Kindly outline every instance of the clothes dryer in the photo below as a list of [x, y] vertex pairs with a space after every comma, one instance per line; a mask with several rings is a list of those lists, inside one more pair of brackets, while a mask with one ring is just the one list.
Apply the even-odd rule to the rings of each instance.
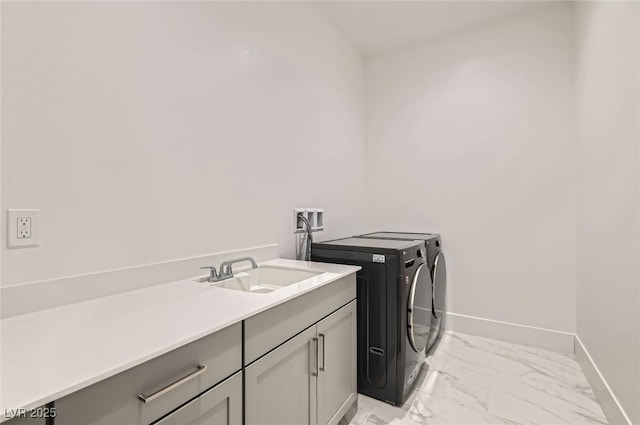
[[445, 257], [443, 252], [441, 238], [440, 234], [424, 233], [390, 232], [376, 232], [358, 236], [360, 238], [369, 238], [395, 240], [424, 240], [427, 253], [427, 263], [431, 272], [431, 279], [433, 283], [432, 293], [432, 308], [433, 316], [427, 348], [427, 353], [432, 349], [444, 332], [447, 307], [446, 304], [446, 286], [447, 282]]
[[357, 274], [357, 324], [358, 392], [395, 405], [402, 404], [415, 382], [425, 358], [425, 350], [429, 341], [430, 322], [432, 318], [431, 305], [427, 292], [431, 290], [431, 275], [426, 260], [426, 249], [423, 241], [348, 238], [312, 244], [311, 261], [356, 265], [363, 267]]

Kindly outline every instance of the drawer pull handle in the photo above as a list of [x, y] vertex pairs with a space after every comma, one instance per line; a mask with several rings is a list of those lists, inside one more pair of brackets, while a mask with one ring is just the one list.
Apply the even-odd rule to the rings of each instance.
[[322, 366], [318, 369], [321, 371], [325, 371], [325, 361], [326, 357], [325, 350], [325, 335], [321, 333], [320, 332], [319, 336], [322, 340]]
[[313, 336], [312, 340], [315, 344], [315, 371], [312, 372], [311, 375], [317, 377], [319, 373], [319, 342], [318, 338], [314, 337]]
[[205, 372], [208, 367], [202, 364], [197, 364], [197, 369], [184, 377], [162, 388], [150, 395], [142, 394], [138, 395], [139, 400], [144, 403], [148, 403], [174, 389], [189, 381]]

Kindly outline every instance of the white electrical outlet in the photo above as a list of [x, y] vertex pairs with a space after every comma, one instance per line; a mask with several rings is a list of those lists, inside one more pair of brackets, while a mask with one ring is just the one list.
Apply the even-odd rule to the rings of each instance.
[[31, 217], [18, 217], [17, 222], [17, 239], [27, 239], [32, 237], [31, 228]]
[[35, 209], [11, 210], [7, 210], [8, 224], [7, 228], [8, 244], [8, 248], [21, 247], [31, 247], [39, 245], [39, 210]]

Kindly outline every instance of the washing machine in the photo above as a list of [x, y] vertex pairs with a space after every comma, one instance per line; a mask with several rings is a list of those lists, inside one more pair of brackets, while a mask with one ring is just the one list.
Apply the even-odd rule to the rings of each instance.
[[441, 238], [439, 234], [425, 233], [383, 232], [376, 232], [358, 236], [361, 238], [367, 238], [399, 240], [424, 240], [427, 252], [427, 263], [431, 272], [431, 279], [433, 283], [432, 296], [432, 309], [433, 315], [427, 348], [427, 353], [433, 348], [443, 333], [445, 328], [446, 308], [446, 266], [445, 257], [442, 248]]
[[432, 286], [430, 270], [426, 262], [426, 250], [424, 241], [395, 240], [358, 238], [348, 238], [312, 244], [311, 261], [356, 265], [362, 268], [357, 274], [357, 328], [358, 392], [394, 405], [401, 405], [414, 385], [425, 358], [425, 351], [429, 340], [430, 322], [433, 317], [427, 295]]

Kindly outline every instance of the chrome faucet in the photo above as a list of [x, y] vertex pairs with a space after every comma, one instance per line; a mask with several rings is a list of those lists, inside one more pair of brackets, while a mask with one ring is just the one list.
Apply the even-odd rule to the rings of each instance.
[[220, 280], [216, 271], [216, 268], [213, 266], [208, 266], [204, 267], [201, 267], [201, 269], [210, 269], [210, 275], [207, 280], [208, 282], [213, 283], [211, 282], [216, 282]]
[[228, 279], [233, 277], [232, 265], [239, 262], [246, 261], [250, 262], [253, 269], [258, 268], [256, 261], [251, 257], [244, 257], [224, 262], [220, 266], [220, 271], [218, 276], [218, 280]]
[[209, 283], [217, 282], [228, 279], [233, 278], [232, 265], [239, 262], [244, 261], [249, 261], [254, 269], [258, 267], [256, 261], [251, 257], [244, 257], [237, 259], [224, 262], [220, 265], [219, 273], [217, 272], [215, 267], [211, 266], [201, 267], [201, 269], [210, 269], [210, 275], [207, 280]]

